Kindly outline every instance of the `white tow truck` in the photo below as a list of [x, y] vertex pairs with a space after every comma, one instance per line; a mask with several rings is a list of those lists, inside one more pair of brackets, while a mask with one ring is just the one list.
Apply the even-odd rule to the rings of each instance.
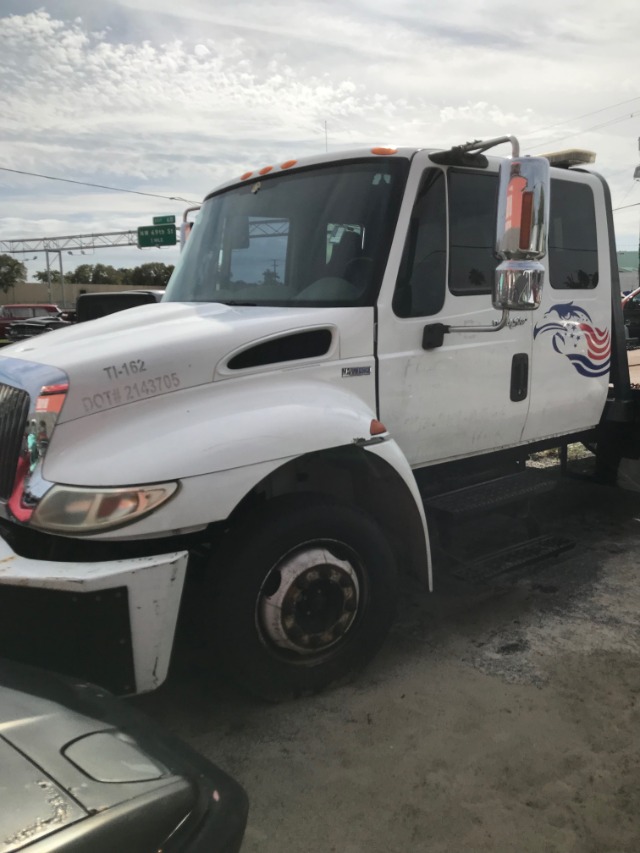
[[[629, 383], [609, 192], [606, 183], [572, 154], [546, 158], [521, 156], [516, 138], [504, 137], [443, 150], [375, 148], [266, 166], [227, 183], [206, 197], [163, 300], [6, 347], [0, 355], [0, 653], [86, 677], [122, 693], [151, 690], [166, 678], [186, 577], [198, 575], [199, 609], [214, 663], [255, 694], [274, 699], [318, 690], [367, 663], [382, 643], [395, 615], [398, 572], [411, 572], [432, 587], [431, 546], [438, 518], [474, 503], [488, 506], [508, 498], [523, 499], [538, 487], [525, 463], [532, 451], [581, 441], [597, 448], [598, 474], [614, 480], [621, 457], [638, 458], [637, 395]], [[510, 143], [511, 157], [486, 156], [485, 150]]]

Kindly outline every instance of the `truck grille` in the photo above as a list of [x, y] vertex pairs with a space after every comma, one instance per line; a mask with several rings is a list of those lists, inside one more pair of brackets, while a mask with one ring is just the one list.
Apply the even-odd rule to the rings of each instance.
[[19, 457], [21, 451], [29, 410], [29, 396], [27, 392], [4, 384], [0, 384], [0, 499], [7, 500], [10, 496], [13, 488]]

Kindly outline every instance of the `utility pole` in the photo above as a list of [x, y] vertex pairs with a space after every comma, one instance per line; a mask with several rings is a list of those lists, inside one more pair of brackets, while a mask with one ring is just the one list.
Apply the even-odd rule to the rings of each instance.
[[47, 250], [45, 251], [46, 263], [47, 281], [48, 293], [48, 300], [50, 304], [52, 300], [52, 287], [51, 276], [49, 255], [49, 251]]
[[64, 282], [64, 278], [62, 256], [62, 250], [58, 250], [60, 276], [61, 296], [62, 308], [66, 308], [66, 300]]
[[[637, 283], [640, 288], [640, 237], [639, 235], [638, 252], [638, 281]], [[640, 165], [635, 167], [634, 176], [634, 180], [640, 180]], [[638, 148], [640, 152], [640, 136], [638, 139]]]
[[48, 297], [49, 302], [52, 302], [52, 283], [49, 253], [57, 253], [59, 261], [60, 286], [61, 290], [61, 307], [64, 308], [66, 299], [64, 285], [64, 278], [62, 258], [62, 250], [58, 249], [49, 248], [45, 250], [47, 273]]

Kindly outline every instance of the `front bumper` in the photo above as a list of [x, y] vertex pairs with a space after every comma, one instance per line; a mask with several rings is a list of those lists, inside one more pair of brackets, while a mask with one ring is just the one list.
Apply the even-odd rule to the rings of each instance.
[[99, 562], [58, 562], [21, 557], [0, 535], [0, 648], [4, 657], [40, 666], [97, 683], [116, 693], [132, 694], [156, 689], [165, 679], [168, 670], [187, 565], [187, 551], [147, 557]]

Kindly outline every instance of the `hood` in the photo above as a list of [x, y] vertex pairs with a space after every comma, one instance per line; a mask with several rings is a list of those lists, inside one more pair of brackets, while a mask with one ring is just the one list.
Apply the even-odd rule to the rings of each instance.
[[373, 308], [287, 308], [167, 302], [142, 306], [63, 329], [4, 348], [0, 356], [51, 367], [63, 372], [69, 378], [69, 391], [58, 422], [63, 422], [147, 398], [219, 380], [227, 380], [250, 373], [332, 359], [371, 355], [373, 351]]
[[90, 851], [181, 849], [238, 849], [246, 821], [248, 803], [244, 790], [220, 769], [157, 729], [149, 719], [97, 686], [0, 659], [0, 852], [85, 850]]
[[77, 821], [85, 818], [88, 813], [54, 780], [40, 770], [38, 766], [0, 736], [0, 765], [3, 775], [3, 810], [1, 822], [0, 849], [3, 853], [13, 853], [49, 834], [61, 830]]

